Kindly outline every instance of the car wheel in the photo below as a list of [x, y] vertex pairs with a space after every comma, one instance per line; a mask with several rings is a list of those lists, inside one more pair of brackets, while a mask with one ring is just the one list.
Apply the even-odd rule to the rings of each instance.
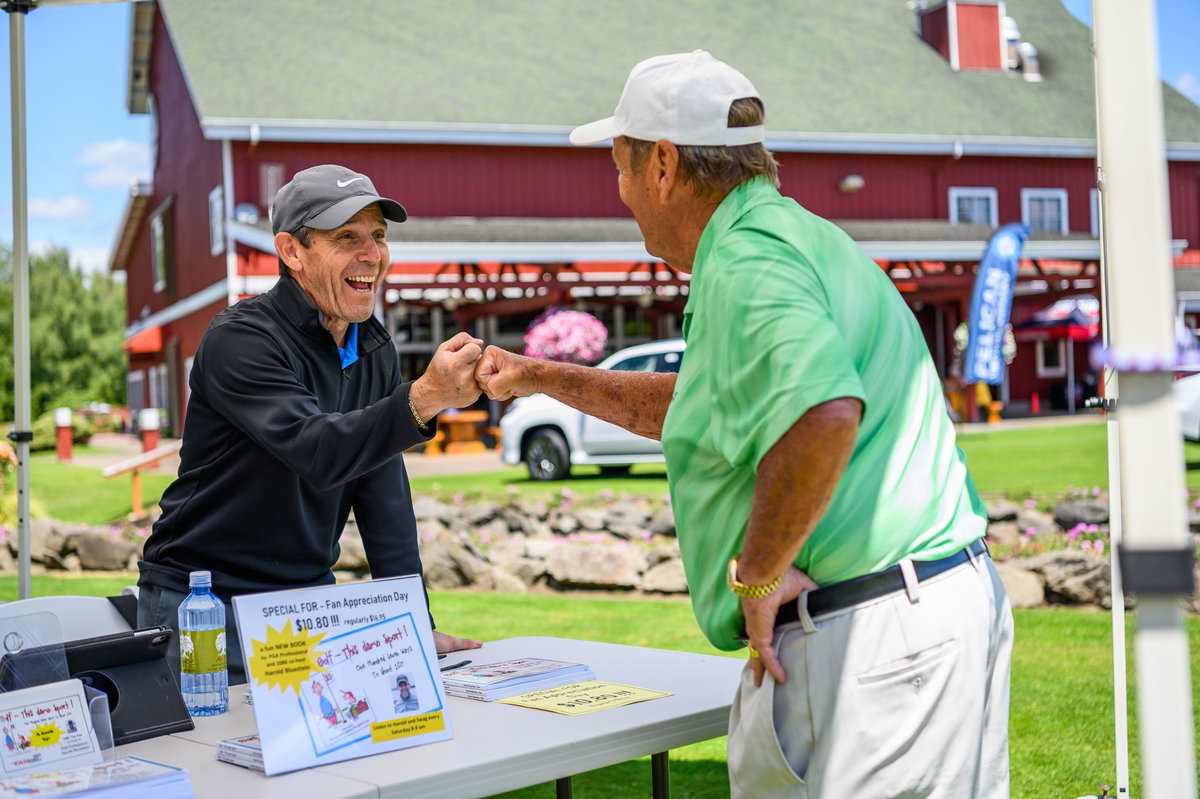
[[525, 450], [525, 459], [531, 479], [538, 481], [556, 480], [566, 478], [570, 471], [569, 451], [563, 436], [556, 429], [544, 428], [532, 433]]

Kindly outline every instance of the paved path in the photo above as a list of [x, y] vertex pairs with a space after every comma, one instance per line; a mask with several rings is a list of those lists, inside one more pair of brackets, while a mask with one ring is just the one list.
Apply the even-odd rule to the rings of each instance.
[[[453, 474], [467, 474], [507, 469], [496, 449], [479, 454], [426, 456], [415, 452], [405, 453], [404, 458], [410, 477], [426, 477]], [[131, 434], [99, 433], [91, 439], [90, 446], [103, 452], [77, 455], [72, 461], [77, 464], [104, 467], [141, 453], [142, 445], [139, 437]], [[974, 432], [1043, 426], [1102, 423], [1105, 418], [1100, 412], [1088, 410], [1073, 415], [1055, 414], [1006, 419], [997, 424], [984, 422], [959, 424], [955, 427], [962, 432]], [[179, 463], [178, 455], [172, 455], [162, 460], [157, 468], [159, 472], [175, 473]]]
[[[406, 453], [404, 457], [406, 466], [411, 477], [421, 477], [451, 474], [465, 474], [499, 470], [505, 468], [498, 451], [490, 450], [481, 454], [426, 456], [419, 453]], [[91, 448], [104, 451], [77, 455], [71, 461], [76, 464], [103, 468], [143, 452], [141, 440], [136, 435], [113, 433], [96, 433], [88, 444]], [[177, 454], [162, 459], [154, 471], [176, 474], [180, 459]]]

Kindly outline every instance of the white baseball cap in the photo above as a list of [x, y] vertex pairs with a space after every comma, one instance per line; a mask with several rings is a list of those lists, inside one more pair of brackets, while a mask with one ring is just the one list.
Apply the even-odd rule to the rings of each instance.
[[613, 116], [575, 128], [570, 135], [570, 143], [578, 145], [598, 143], [621, 135], [648, 141], [668, 140], [677, 145], [692, 146], [737, 146], [762, 142], [765, 138], [764, 125], [729, 128], [728, 115], [733, 100], [759, 96], [757, 90], [743, 74], [701, 49], [690, 53], [656, 56], [638, 63], [630, 73]]

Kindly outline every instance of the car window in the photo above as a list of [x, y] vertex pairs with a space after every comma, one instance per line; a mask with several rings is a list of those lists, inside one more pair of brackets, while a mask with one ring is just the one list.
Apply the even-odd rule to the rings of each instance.
[[624, 359], [612, 365], [609, 369], [623, 371], [648, 372], [656, 371], [656, 365], [657, 355], [651, 354], [649, 355], [640, 355]]
[[659, 356], [660, 362], [657, 371], [678, 373], [682, 362], [683, 351], [677, 352], [669, 352], [663, 353]]

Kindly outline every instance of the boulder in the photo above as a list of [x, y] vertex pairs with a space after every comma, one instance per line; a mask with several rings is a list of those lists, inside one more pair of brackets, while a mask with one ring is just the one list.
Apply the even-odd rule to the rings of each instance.
[[474, 585], [485, 575], [489, 573], [491, 567], [468, 548], [461, 540], [450, 534], [444, 534], [422, 543], [421, 554], [425, 584], [430, 587], [447, 589]]
[[1020, 509], [1017, 504], [1006, 498], [1001, 498], [986, 501], [985, 504], [988, 522], [1015, 521]]
[[1108, 559], [1091, 553], [1068, 549], [1048, 553], [1039, 556], [1011, 561], [1011, 565], [1039, 573], [1043, 577], [1047, 602], [1054, 604], [1087, 604], [1111, 609], [1111, 573]]
[[646, 592], [671, 593], [688, 593], [688, 586], [681, 560], [674, 559], [661, 562], [647, 570], [642, 576], [641, 589]]
[[675, 528], [675, 524], [672, 507], [668, 505], [653, 516], [647, 526], [650, 531], [653, 535], [672, 536], [676, 535]]
[[1032, 529], [1035, 535], [1049, 534], [1056, 530], [1056, 525], [1053, 516], [1042, 511], [1029, 508], [1022, 508], [1018, 513], [1016, 520], [1017, 526], [1022, 534]]
[[545, 564], [546, 572], [556, 584], [566, 587], [578, 587], [602, 589], [631, 589], [639, 587], [641, 573], [646, 569], [646, 556], [642, 550], [631, 546], [606, 546], [571, 544], [554, 549], [547, 558]]
[[502, 568], [494, 567], [490, 572], [490, 576], [493, 590], [500, 592], [511, 593], [521, 593], [527, 591], [527, 583], [517, 576]]
[[127, 540], [106, 534], [90, 531], [85, 531], [72, 534], [73, 548], [78, 557], [81, 568], [91, 570], [119, 571], [127, 567], [131, 555], [136, 554], [138, 546]]
[[1006, 547], [1011, 547], [1016, 545], [1020, 537], [1021, 531], [1015, 521], [1001, 521], [999, 522], [992, 522], [987, 525], [986, 535], [988, 539]]
[[360, 573], [368, 571], [368, 564], [364, 546], [359, 535], [346, 532], [339, 541], [340, 549], [339, 557], [334, 566], [334, 570], [346, 571]]
[[1054, 510], [1054, 520], [1062, 529], [1068, 531], [1080, 524], [1088, 525], [1093, 524], [1107, 524], [1109, 520], [1109, 509], [1106, 503], [1090, 499], [1071, 500], [1058, 504]]
[[600, 510], [582, 510], [575, 514], [579, 527], [588, 532], [597, 532], [605, 529], [606, 525], [606, 515], [604, 511]]
[[1017, 608], [1038, 607], [1045, 603], [1045, 592], [1043, 579], [1035, 572], [1006, 563], [995, 563], [996, 570], [1004, 585], [1012, 607]]

